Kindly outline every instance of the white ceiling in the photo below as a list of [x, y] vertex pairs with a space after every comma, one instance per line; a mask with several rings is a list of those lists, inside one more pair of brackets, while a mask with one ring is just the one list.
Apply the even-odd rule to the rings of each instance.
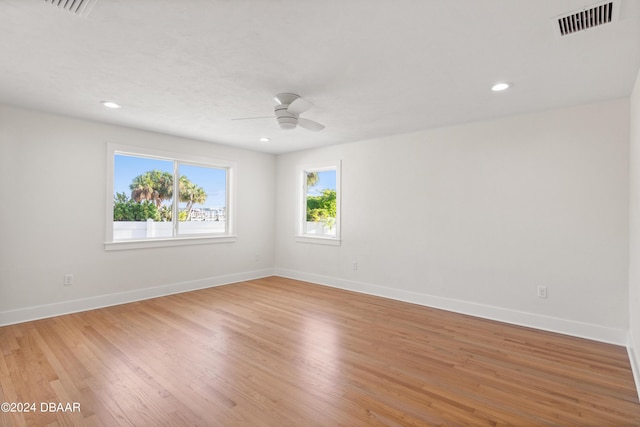
[[[453, 124], [629, 96], [640, 66], [640, 1], [621, 0], [619, 21], [565, 37], [556, 36], [553, 18], [595, 3], [583, 0], [161, 0], [98, 0], [88, 17], [78, 16], [41, 0], [0, 0], [0, 103], [15, 105], [267, 152], [279, 153]], [[274, 119], [236, 121], [232, 118], [271, 115], [274, 95], [280, 92], [295, 92], [315, 104], [302, 116], [325, 124], [327, 129], [316, 133], [302, 129], [280, 130]], [[496, 80], [513, 82], [512, 90], [495, 94], [489, 89]], [[101, 100], [114, 100], [125, 107], [117, 111], [101, 107]], [[272, 139], [267, 144], [257, 141], [262, 135]]]

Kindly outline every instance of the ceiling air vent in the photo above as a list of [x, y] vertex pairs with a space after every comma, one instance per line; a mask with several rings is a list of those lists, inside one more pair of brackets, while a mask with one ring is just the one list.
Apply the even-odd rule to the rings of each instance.
[[97, 1], [98, 0], [45, 0], [45, 2], [53, 5], [65, 10], [73, 13], [80, 16], [88, 16], [91, 10]]
[[608, 1], [599, 3], [584, 9], [563, 15], [557, 18], [557, 26], [560, 36], [564, 36], [587, 30], [596, 27], [615, 21], [617, 19], [619, 6], [616, 1]]

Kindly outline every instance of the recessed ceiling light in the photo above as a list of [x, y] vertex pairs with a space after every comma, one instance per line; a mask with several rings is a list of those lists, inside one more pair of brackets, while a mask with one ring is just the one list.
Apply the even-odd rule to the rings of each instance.
[[122, 108], [122, 106], [114, 102], [110, 101], [102, 101], [101, 104], [107, 108], [116, 109]]
[[269, 142], [270, 140], [270, 139], [266, 137], [263, 137], [259, 138], [259, 141], [262, 142]]
[[503, 91], [511, 87], [511, 83], [501, 82], [499, 83], [497, 83], [492, 86], [491, 90], [495, 92]]

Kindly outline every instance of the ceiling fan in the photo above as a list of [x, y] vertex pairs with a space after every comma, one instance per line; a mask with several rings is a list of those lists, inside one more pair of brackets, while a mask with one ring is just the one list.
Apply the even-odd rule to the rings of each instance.
[[308, 119], [299, 117], [300, 114], [308, 110], [313, 106], [310, 102], [295, 94], [287, 93], [279, 93], [274, 98], [277, 104], [274, 107], [274, 116], [259, 117], [237, 118], [232, 120], [245, 120], [271, 118], [275, 117], [281, 129], [293, 129], [299, 126], [312, 131], [319, 131], [325, 128], [325, 126], [315, 121]]

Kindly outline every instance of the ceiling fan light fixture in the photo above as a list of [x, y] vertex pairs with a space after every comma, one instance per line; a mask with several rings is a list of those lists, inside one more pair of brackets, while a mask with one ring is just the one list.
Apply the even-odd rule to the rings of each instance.
[[279, 119], [278, 121], [280, 129], [284, 129], [288, 130], [291, 129], [295, 129], [297, 126], [297, 121], [292, 121]]

